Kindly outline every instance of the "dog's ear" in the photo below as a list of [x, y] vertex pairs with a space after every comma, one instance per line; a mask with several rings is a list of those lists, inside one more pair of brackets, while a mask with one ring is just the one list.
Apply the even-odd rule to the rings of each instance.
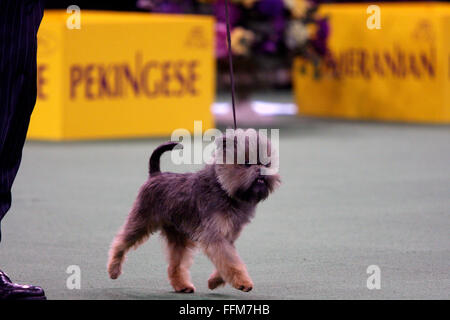
[[234, 155], [234, 159], [236, 157], [237, 143], [237, 138], [235, 134], [233, 133], [234, 134], [227, 133], [215, 139], [216, 147], [216, 158], [218, 159], [222, 159], [223, 163], [227, 163], [227, 156], [230, 157], [230, 154]]
[[220, 143], [220, 147], [222, 150], [226, 150], [227, 146], [227, 142], [228, 140], [226, 136], [224, 135], [222, 135], [219, 142]]
[[227, 150], [227, 148], [233, 147], [233, 149], [236, 149], [237, 145], [237, 139], [236, 135], [222, 135], [215, 140], [217, 148], [220, 150]]
[[[233, 134], [224, 134], [226, 135], [222, 135], [216, 139], [216, 144], [218, 148], [225, 149], [228, 147], [232, 146], [235, 147], [237, 146], [237, 136]], [[233, 141], [233, 143], [230, 142]]]

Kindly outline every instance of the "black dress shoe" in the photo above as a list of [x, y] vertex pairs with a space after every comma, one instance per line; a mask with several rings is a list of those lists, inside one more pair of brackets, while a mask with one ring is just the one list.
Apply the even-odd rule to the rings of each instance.
[[6, 274], [0, 270], [0, 300], [46, 300], [45, 294], [43, 289], [37, 286], [21, 285], [12, 282]]

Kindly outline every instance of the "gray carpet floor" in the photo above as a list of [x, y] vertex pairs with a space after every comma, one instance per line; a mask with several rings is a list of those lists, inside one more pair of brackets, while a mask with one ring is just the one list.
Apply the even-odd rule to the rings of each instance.
[[[110, 241], [124, 220], [139, 187], [146, 178], [148, 156], [163, 139], [121, 141], [60, 143], [28, 142], [25, 147], [22, 166], [14, 186], [13, 207], [2, 222], [3, 239], [0, 245], [0, 267], [9, 273], [16, 282], [31, 283], [43, 286], [51, 299], [403, 299], [450, 299], [450, 126], [389, 124], [310, 119], [297, 119], [280, 131], [280, 156], [283, 185], [275, 194], [260, 206], [253, 222], [245, 229], [237, 243], [238, 250], [246, 263], [256, 286], [251, 293], [242, 293], [228, 286], [214, 291], [207, 290], [207, 279], [213, 268], [210, 262], [199, 252], [192, 268], [192, 277], [198, 292], [192, 295], [174, 294], [166, 278], [166, 263], [160, 238], [155, 236], [137, 250], [130, 253], [124, 267], [124, 274], [116, 281], [109, 280], [105, 268]], [[381, 271], [381, 290], [369, 290], [366, 285], [368, 265], [378, 265]], [[69, 290], [65, 284], [69, 275], [65, 270], [72, 265], [80, 266], [81, 273], [81, 290]], [[194, 166], [174, 167], [165, 154], [162, 165], [163, 170], [184, 171], [198, 169]]]

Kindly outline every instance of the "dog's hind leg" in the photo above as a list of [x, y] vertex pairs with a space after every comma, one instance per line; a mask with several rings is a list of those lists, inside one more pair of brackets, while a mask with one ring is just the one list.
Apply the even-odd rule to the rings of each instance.
[[221, 286], [225, 285], [225, 282], [220, 274], [216, 269], [211, 275], [209, 279], [208, 280], [208, 288], [212, 290], [213, 290]]
[[171, 284], [175, 291], [181, 293], [191, 293], [195, 292], [195, 288], [191, 281], [190, 276], [189, 269], [192, 265], [194, 252], [195, 248], [195, 244], [182, 235], [169, 227], [163, 228], [163, 234], [167, 241], [167, 253], [169, 266], [168, 267], [168, 277]]
[[145, 241], [148, 237], [155, 229], [150, 223], [145, 214], [140, 214], [136, 208], [133, 208], [128, 217], [126, 222], [113, 240], [109, 253], [109, 258], [107, 267], [110, 278], [115, 279], [119, 277], [126, 254], [131, 247], [136, 247]]

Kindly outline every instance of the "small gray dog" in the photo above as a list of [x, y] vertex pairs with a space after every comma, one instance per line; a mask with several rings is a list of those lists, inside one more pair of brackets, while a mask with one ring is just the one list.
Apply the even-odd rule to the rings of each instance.
[[[238, 255], [234, 243], [243, 228], [254, 215], [256, 205], [267, 197], [281, 183], [278, 173], [267, 175], [260, 174], [263, 169], [271, 167], [271, 163], [262, 164], [258, 157], [254, 164], [250, 163], [248, 135], [250, 129], [245, 130], [238, 129], [231, 135], [226, 135], [215, 141], [218, 147], [222, 145], [223, 153], [216, 152], [212, 162], [196, 173], [183, 173], [161, 172], [159, 163], [161, 155], [177, 146], [178, 142], [168, 142], [156, 148], [150, 158], [150, 176], [142, 187], [124, 225], [113, 240], [110, 251], [107, 269], [111, 278], [115, 279], [119, 277], [124, 259], [128, 250], [141, 244], [153, 233], [160, 230], [167, 243], [168, 265], [168, 276], [171, 284], [176, 292], [192, 293], [196, 290], [190, 279], [189, 269], [192, 264], [194, 249], [200, 246], [216, 268], [208, 280], [208, 286], [211, 290], [228, 283], [237, 289], [247, 292], [253, 288], [253, 283], [248, 274], [246, 267]], [[245, 162], [241, 164], [237, 161], [239, 145], [244, 143]], [[234, 160], [231, 164], [226, 161], [218, 161], [221, 153], [223, 160], [228, 152], [234, 155]], [[263, 135], [257, 134], [257, 141], [264, 141], [267, 148], [271, 150], [269, 140]], [[230, 152], [230, 145], [234, 148]]]

